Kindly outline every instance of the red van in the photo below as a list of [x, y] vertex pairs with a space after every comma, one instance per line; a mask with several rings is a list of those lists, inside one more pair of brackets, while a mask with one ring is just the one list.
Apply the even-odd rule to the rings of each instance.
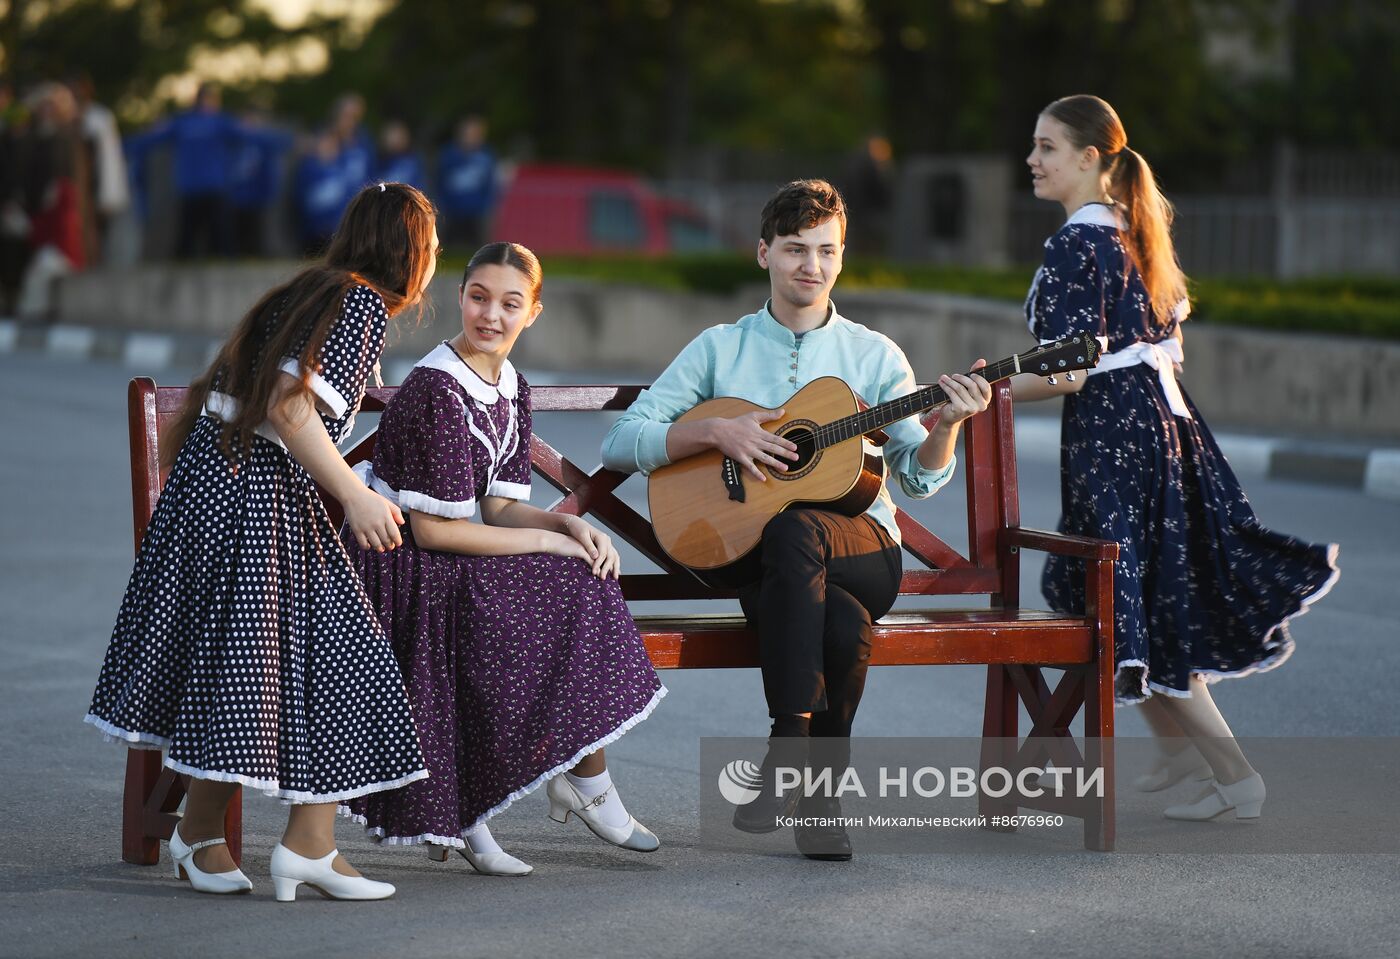
[[636, 253], [654, 255], [719, 249], [723, 245], [698, 210], [686, 203], [660, 195], [635, 174], [611, 170], [547, 164], [526, 164], [519, 166], [505, 191], [491, 228], [492, 238], [520, 242], [540, 254]]

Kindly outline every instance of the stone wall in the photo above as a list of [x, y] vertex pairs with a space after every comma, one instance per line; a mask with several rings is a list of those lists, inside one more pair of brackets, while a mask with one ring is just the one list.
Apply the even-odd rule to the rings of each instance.
[[[1326, 440], [1400, 441], [1400, 343], [1345, 337], [1276, 333], [1187, 323], [1185, 387], [1214, 426]], [[714, 296], [562, 279], [546, 281], [544, 313], [518, 344], [514, 359], [521, 367], [544, 370], [589, 371], [646, 379], [658, 373], [691, 337], [710, 325], [729, 322], [761, 306], [767, 287], [760, 283], [733, 296]], [[260, 294], [295, 271], [294, 263], [181, 267], [145, 266], [116, 273], [90, 272], [61, 280], [58, 322], [80, 326], [223, 336]], [[963, 369], [978, 356], [994, 360], [1031, 344], [1018, 304], [925, 292], [843, 290], [838, 286], [835, 298], [843, 314], [889, 335], [904, 348], [920, 380], [929, 381], [948, 369]], [[389, 353], [399, 358], [419, 356], [457, 330], [456, 276], [439, 276], [431, 287], [435, 308], [418, 327], [409, 318], [390, 336]]]

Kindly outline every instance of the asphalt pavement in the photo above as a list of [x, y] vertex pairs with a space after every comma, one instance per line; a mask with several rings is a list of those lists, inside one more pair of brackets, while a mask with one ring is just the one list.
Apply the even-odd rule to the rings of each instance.
[[[116, 362], [15, 352], [0, 359], [0, 657], [0, 708], [6, 743], [0, 758], [0, 956], [510, 956], [1017, 956], [1391, 956], [1400, 937], [1400, 856], [1353, 854], [1242, 854], [1239, 830], [1269, 828], [1224, 821], [1200, 826], [1219, 838], [1214, 854], [1140, 854], [860, 855], [846, 865], [806, 861], [777, 841], [765, 854], [737, 855], [706, 847], [696, 826], [700, 737], [762, 735], [767, 721], [756, 670], [664, 673], [670, 693], [653, 717], [608, 749], [612, 771], [630, 809], [664, 840], [660, 852], [641, 856], [606, 846], [581, 829], [550, 823], [542, 794], [525, 798], [492, 823], [499, 841], [537, 869], [525, 880], [477, 877], [461, 859], [440, 866], [418, 849], [375, 847], [342, 823], [341, 848], [364, 872], [399, 885], [394, 900], [365, 904], [330, 902], [310, 895], [291, 905], [274, 903], [266, 866], [286, 813], [275, 801], [246, 797], [245, 868], [257, 886], [251, 897], [202, 897], [170, 878], [167, 858], [155, 869], [120, 862], [120, 804], [124, 752], [81, 723], [132, 561], [124, 385], [132, 372]], [[1341, 543], [1342, 578], [1330, 596], [1293, 624], [1298, 653], [1277, 672], [1216, 686], [1217, 698], [1239, 736], [1400, 736], [1392, 677], [1400, 673], [1395, 585], [1400, 579], [1400, 503], [1345, 489], [1246, 476], [1247, 488], [1263, 522], [1304, 538]], [[976, 736], [980, 729], [983, 670], [976, 667], [872, 669], [857, 732], [873, 736]], [[1023, 522], [1049, 528], [1057, 518], [1058, 465], [1039, 451], [1020, 463]], [[544, 414], [535, 427], [583, 465], [592, 465], [607, 418]], [[966, 538], [960, 481], [912, 511], [956, 546]], [[1133, 708], [1118, 710], [1118, 733], [1129, 737], [1145, 730]], [[1023, 596], [1034, 599], [1039, 567], [1025, 557]], [[164, 382], [182, 382], [188, 371], [159, 372]], [[636, 498], [644, 488], [634, 478], [623, 490]], [[1337, 783], [1339, 810], [1346, 805], [1345, 783]]]

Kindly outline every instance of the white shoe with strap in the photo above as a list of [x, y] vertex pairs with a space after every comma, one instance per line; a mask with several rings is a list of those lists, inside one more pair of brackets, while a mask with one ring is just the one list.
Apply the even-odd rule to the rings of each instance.
[[446, 862], [452, 849], [468, 861], [475, 871], [483, 875], [521, 877], [529, 874], [534, 870], [531, 865], [503, 851], [497, 851], [476, 853], [469, 845], [462, 847], [452, 847], [437, 845], [429, 845], [429, 858], [438, 862]]
[[617, 795], [611, 784], [603, 793], [587, 799], [569, 782], [566, 773], [554, 776], [548, 783], [547, 791], [550, 807], [549, 818], [560, 823], [566, 823], [570, 815], [576, 815], [598, 837], [614, 845], [635, 851], [650, 852], [659, 848], [660, 841], [652, 832], [630, 815], [624, 826], [613, 826], [603, 821], [598, 809]]
[[1210, 789], [1194, 802], [1170, 807], [1163, 811], [1166, 818], [1184, 821], [1207, 821], [1233, 809], [1237, 820], [1252, 820], [1260, 818], [1266, 791], [1262, 777], [1256, 773], [1251, 776], [1230, 785], [1224, 785], [1213, 779], [1210, 784]]
[[174, 865], [175, 879], [187, 878], [194, 889], [199, 892], [213, 894], [237, 894], [250, 892], [253, 886], [247, 876], [238, 869], [221, 873], [206, 873], [194, 864], [194, 856], [199, 850], [226, 843], [226, 839], [222, 837], [204, 840], [187, 845], [180, 836], [178, 823], [167, 842]]

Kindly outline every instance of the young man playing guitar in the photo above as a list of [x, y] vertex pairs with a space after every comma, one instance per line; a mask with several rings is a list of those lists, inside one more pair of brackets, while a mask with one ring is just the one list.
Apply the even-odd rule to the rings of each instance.
[[[716, 397], [735, 396], [769, 408], [779, 407], [813, 379], [835, 375], [871, 406], [915, 392], [915, 377], [903, 352], [889, 338], [840, 316], [829, 296], [842, 267], [846, 221], [843, 197], [825, 180], [799, 180], [782, 187], [763, 208], [756, 260], [770, 275], [771, 297], [765, 307], [733, 324], [712, 327], [695, 338], [616, 423], [603, 442], [603, 465], [615, 470], [647, 472], [708, 450], [717, 450], [743, 469], [745, 480], [767, 482], [798, 457], [796, 444], [763, 428], [782, 417], [783, 409], [675, 422], [695, 405]], [[873, 505], [855, 517], [821, 509], [795, 508], [777, 514], [763, 529], [755, 581], [741, 592], [742, 609], [758, 634], [765, 694], [773, 722], [762, 795], [736, 812], [735, 826], [748, 832], [772, 832], [797, 801], [796, 790], [780, 795], [773, 781], [776, 766], [799, 765], [807, 737], [821, 737], [847, 756], [852, 722], [862, 694], [872, 643], [872, 624], [889, 610], [898, 594], [903, 567], [893, 503], [882, 482]], [[929, 431], [910, 417], [886, 427], [882, 450], [887, 470], [911, 498], [929, 497], [949, 480], [955, 467], [954, 446], [962, 421], [988, 407], [992, 389], [982, 376], [944, 375], [937, 381], [949, 398]], [[850, 842], [840, 826], [797, 826], [797, 847], [812, 859], [850, 860]], [[814, 798], [803, 802], [801, 818], [817, 821], [840, 815], [834, 800]]]

